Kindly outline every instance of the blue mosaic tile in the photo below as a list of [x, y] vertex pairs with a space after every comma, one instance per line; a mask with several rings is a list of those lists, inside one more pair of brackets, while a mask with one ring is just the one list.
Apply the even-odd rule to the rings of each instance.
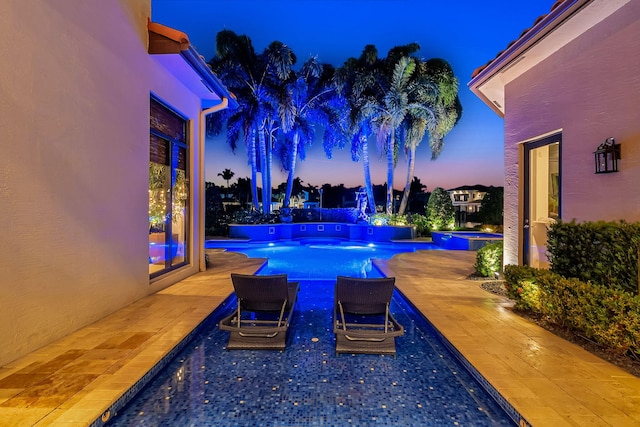
[[508, 406], [504, 409], [497, 402], [506, 403], [471, 366], [465, 366], [452, 351], [451, 347], [415, 309], [398, 293], [394, 294], [391, 309], [398, 321], [405, 326], [406, 334], [396, 339], [397, 356], [361, 355], [336, 355], [332, 327], [333, 281], [302, 281], [285, 352], [246, 350], [227, 351], [225, 347], [229, 334], [218, 329], [217, 322], [235, 308], [235, 298], [229, 298], [206, 320], [193, 337], [148, 383], [124, 408], [114, 406], [108, 426], [301, 426], [511, 426], [520, 421], [519, 415]]

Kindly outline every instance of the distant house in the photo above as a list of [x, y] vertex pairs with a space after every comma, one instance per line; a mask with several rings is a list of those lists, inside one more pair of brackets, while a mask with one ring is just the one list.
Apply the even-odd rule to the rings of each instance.
[[460, 226], [465, 226], [470, 228], [480, 224], [478, 217], [478, 215], [482, 201], [487, 192], [487, 187], [482, 185], [470, 186], [467, 185], [447, 190], [453, 204], [456, 216], [456, 224]]
[[151, 21], [151, 0], [114, 1], [92, 0], [55, 2], [8, 0], [8, 6], [2, 8], [3, 40], [0, 44], [0, 84], [3, 93], [0, 103], [0, 128], [4, 129], [0, 159], [0, 205], [2, 209], [2, 244], [0, 248], [0, 290], [3, 308], [0, 313], [0, 366], [9, 362], [205, 268], [203, 248], [204, 124], [206, 115], [238, 104], [190, 44], [187, 34]]
[[[640, 177], [640, 80], [638, 72], [640, 68], [640, 1], [558, 0], [549, 13], [541, 17], [495, 58], [476, 70], [469, 85], [472, 91], [500, 116], [505, 118], [505, 209], [504, 213], [505, 263], [544, 267], [548, 265], [546, 254], [546, 226], [556, 219], [584, 221], [611, 220], [640, 221], [640, 196], [636, 190]], [[621, 154], [617, 172], [603, 173], [612, 171], [595, 152], [612, 144], [611, 136], [622, 149], [612, 147]]]

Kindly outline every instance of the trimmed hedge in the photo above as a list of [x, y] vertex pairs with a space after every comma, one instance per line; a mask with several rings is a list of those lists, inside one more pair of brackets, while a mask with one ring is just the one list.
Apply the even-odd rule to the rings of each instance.
[[640, 358], [640, 297], [621, 290], [581, 281], [575, 278], [567, 278], [547, 270], [539, 270], [525, 266], [506, 265], [505, 270], [506, 287], [509, 297], [515, 301], [515, 308], [541, 316], [556, 324], [570, 328], [574, 331], [602, 345], [610, 348], [621, 354], [629, 354]]
[[578, 224], [574, 221], [565, 223], [561, 221], [551, 225], [548, 234], [547, 250], [551, 260], [551, 270], [565, 277], [572, 277], [585, 281], [590, 281], [605, 286], [633, 293], [638, 293], [638, 251], [640, 247], [640, 223], [612, 222], [587, 222]]
[[478, 250], [476, 256], [476, 262], [474, 266], [476, 274], [485, 277], [492, 276], [495, 272], [499, 272], [502, 270], [503, 258], [503, 241], [487, 244]]

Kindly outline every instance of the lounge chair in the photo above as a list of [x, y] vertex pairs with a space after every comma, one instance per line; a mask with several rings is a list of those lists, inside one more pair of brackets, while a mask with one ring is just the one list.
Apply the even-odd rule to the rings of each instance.
[[336, 336], [336, 354], [351, 353], [384, 354], [396, 355], [395, 338], [404, 334], [404, 328], [394, 318], [389, 311], [389, 307], [394, 288], [395, 278], [352, 278], [338, 275], [335, 290], [334, 313], [334, 332]]
[[286, 346], [286, 337], [298, 291], [298, 282], [288, 282], [286, 274], [266, 276], [231, 274], [232, 281], [237, 299], [237, 308], [234, 313], [220, 321], [219, 326], [221, 330], [229, 331], [230, 333], [227, 349], [255, 349], [284, 350]]

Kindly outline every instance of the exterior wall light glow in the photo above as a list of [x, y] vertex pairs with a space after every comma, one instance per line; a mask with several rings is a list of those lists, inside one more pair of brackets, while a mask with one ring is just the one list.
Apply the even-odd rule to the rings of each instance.
[[600, 144], [594, 152], [595, 168], [595, 174], [605, 173], [618, 172], [618, 161], [621, 157], [621, 149], [620, 145], [616, 145], [614, 138], [610, 137]]

